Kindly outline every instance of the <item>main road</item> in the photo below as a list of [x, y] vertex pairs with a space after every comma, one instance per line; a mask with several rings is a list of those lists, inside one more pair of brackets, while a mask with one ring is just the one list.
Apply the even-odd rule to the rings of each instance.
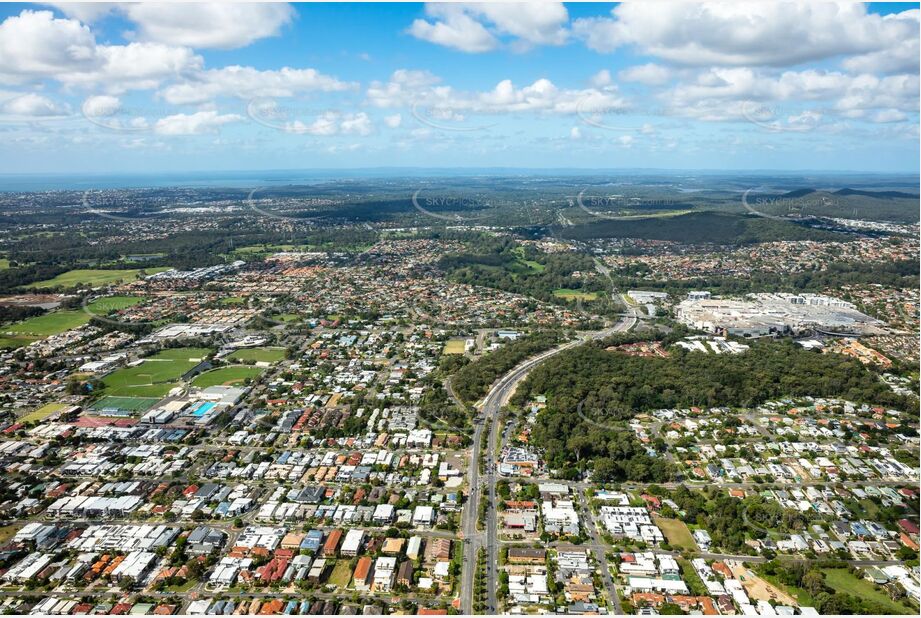
[[[535, 356], [521, 363], [495, 382], [486, 396], [478, 406], [480, 412], [475, 419], [471, 456], [468, 465], [468, 500], [463, 512], [462, 529], [464, 540], [464, 554], [461, 583], [461, 609], [463, 614], [473, 614], [473, 591], [477, 557], [480, 548], [486, 547], [486, 573], [487, 601], [485, 610], [488, 615], [497, 613], [496, 583], [498, 579], [498, 551], [496, 502], [496, 470], [499, 424], [499, 411], [509, 400], [518, 384], [526, 377], [532, 369], [550, 357], [582, 344], [633, 328], [637, 321], [637, 313], [627, 303], [629, 315], [625, 316], [613, 327], [585, 334], [576, 339]], [[485, 533], [477, 532], [477, 523], [483, 492], [487, 501]], [[486, 444], [485, 479], [481, 479], [479, 465], [484, 431], [488, 431]]]

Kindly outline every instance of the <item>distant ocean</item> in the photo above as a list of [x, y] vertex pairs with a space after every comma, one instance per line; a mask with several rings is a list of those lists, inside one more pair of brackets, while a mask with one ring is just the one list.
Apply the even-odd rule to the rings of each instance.
[[[742, 171], [722, 170], [611, 169], [546, 168], [542, 169], [512, 168], [392, 168], [295, 170], [231, 171], [113, 174], [0, 174], [0, 192], [18, 192], [134, 188], [199, 187], [245, 188], [292, 185], [307, 185], [339, 180], [420, 178], [479, 177], [521, 177], [612, 176], [625, 178], [636, 174], [661, 177], [714, 176], [732, 177], [739, 175], [746, 177], [801, 177], [805, 186], [814, 186], [804, 174], [810, 174], [808, 170], [796, 171], [746, 170]], [[919, 175], [900, 173], [885, 174], [854, 172], [815, 171], [815, 176], [840, 179], [835, 185], [846, 186], [856, 184], [857, 177], [877, 183], [884, 178], [886, 186], [916, 186]]]
[[[337, 180], [371, 178], [429, 177], [443, 177], [475, 175], [525, 175], [550, 173], [568, 175], [580, 172], [575, 170], [535, 170], [490, 168], [357, 168], [351, 169], [232, 171], [154, 173], [96, 174], [0, 174], [0, 192], [19, 192], [130, 188], [203, 187], [247, 188], [276, 185], [304, 185]], [[604, 170], [594, 170], [589, 173], [608, 173]]]

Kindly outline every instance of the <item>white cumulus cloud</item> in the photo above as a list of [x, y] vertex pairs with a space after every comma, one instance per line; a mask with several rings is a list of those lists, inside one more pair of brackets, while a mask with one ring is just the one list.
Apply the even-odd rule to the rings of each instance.
[[0, 101], [0, 110], [5, 114], [16, 116], [29, 117], [55, 117], [68, 114], [70, 110], [66, 104], [59, 103], [52, 100], [47, 97], [34, 93], [27, 93]]
[[179, 113], [159, 119], [154, 126], [154, 131], [159, 134], [176, 136], [187, 135], [196, 135], [212, 133], [217, 133], [222, 126], [243, 120], [241, 116], [234, 114], [220, 114], [215, 110], [197, 112], [190, 114]]
[[207, 48], [228, 49], [243, 47], [259, 39], [278, 35], [283, 27], [293, 19], [295, 11], [286, 3], [259, 3], [243, 4], [215, 3], [139, 3], [123, 5], [119, 7], [137, 27], [136, 37], [141, 40], [195, 48]]
[[261, 71], [251, 67], [229, 66], [219, 69], [205, 70], [191, 76], [189, 80], [166, 87], [160, 94], [167, 102], [175, 104], [193, 104], [205, 102], [217, 97], [226, 96], [248, 99], [259, 97], [288, 97], [307, 92], [334, 92], [356, 88], [357, 84], [344, 82], [313, 69], [298, 69], [286, 67], [276, 70]]
[[499, 48], [505, 37], [513, 50], [522, 51], [536, 45], [562, 45], [568, 39], [568, 12], [562, 3], [541, 2], [537, 3], [427, 3], [425, 9], [427, 19], [416, 19], [407, 30], [410, 34], [425, 41], [471, 53], [490, 51]]
[[634, 45], [645, 53], [682, 65], [763, 66], [787, 66], [846, 55], [875, 54], [902, 47], [905, 41], [918, 41], [917, 17], [894, 19], [867, 12], [866, 6], [857, 3], [801, 2], [764, 2], [650, 3], [634, 2], [620, 4], [613, 9], [611, 17], [580, 18], [573, 22], [573, 32], [591, 48], [600, 52], [609, 52], [625, 45]]

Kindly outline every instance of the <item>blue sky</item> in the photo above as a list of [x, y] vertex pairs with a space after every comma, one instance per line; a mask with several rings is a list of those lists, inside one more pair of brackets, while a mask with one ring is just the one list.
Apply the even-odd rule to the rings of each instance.
[[145, 172], [201, 170], [387, 167], [547, 167], [918, 171], [918, 4], [761, 3], [753, 4], [577, 4], [481, 5], [451, 4], [168, 5], [0, 4], [0, 166], [6, 172]]

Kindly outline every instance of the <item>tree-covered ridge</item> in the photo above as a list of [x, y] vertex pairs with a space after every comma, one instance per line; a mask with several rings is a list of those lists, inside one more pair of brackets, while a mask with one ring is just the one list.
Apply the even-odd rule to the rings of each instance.
[[518, 405], [541, 393], [548, 396], [548, 407], [538, 415], [532, 437], [533, 443], [546, 449], [548, 464], [566, 476], [574, 476], [580, 471], [593, 471], [597, 481], [663, 481], [672, 474], [664, 458], [653, 456], [639, 444], [626, 424], [638, 412], [664, 408], [729, 406], [750, 407], [771, 399], [811, 395], [841, 397], [854, 401], [906, 408], [909, 403], [880, 382], [877, 375], [853, 359], [803, 350], [791, 341], [754, 342], [746, 354], [718, 356], [671, 348], [669, 358], [638, 357], [605, 350], [605, 343], [587, 345], [557, 354], [533, 370], [514, 396]]
[[574, 413], [578, 402], [585, 401], [585, 411], [598, 411], [608, 418], [613, 415], [628, 419], [635, 412], [665, 408], [700, 406], [723, 406], [750, 407], [775, 398], [803, 396], [841, 397], [849, 400], [895, 407], [905, 407], [909, 403], [880, 382], [876, 373], [851, 358], [805, 350], [790, 340], [751, 342], [751, 351], [738, 355], [708, 355], [672, 347], [668, 358], [640, 357], [607, 351], [600, 345], [588, 345], [564, 352], [548, 360], [535, 369], [519, 390], [519, 398], [539, 393], [551, 395], [554, 408], [563, 413]]
[[711, 212], [694, 212], [674, 216], [633, 219], [597, 219], [583, 224], [570, 227], [561, 227], [556, 230], [559, 236], [576, 240], [585, 240], [599, 238], [641, 238], [649, 240], [662, 240], [689, 243], [737, 244], [741, 245], [780, 240], [847, 240], [846, 235], [808, 227], [790, 221], [771, 219], [750, 215]]

